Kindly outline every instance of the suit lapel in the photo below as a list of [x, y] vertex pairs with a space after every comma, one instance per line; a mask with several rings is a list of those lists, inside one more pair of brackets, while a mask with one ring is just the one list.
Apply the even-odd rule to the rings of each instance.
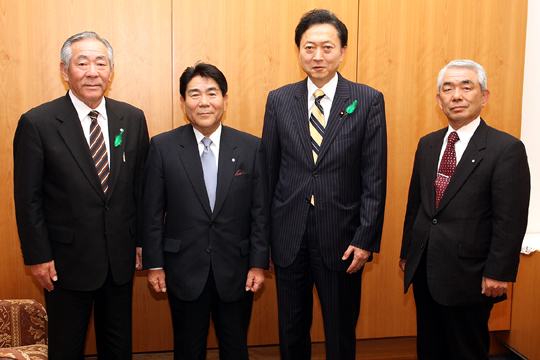
[[210, 207], [209, 200], [205, 185], [203, 171], [198, 146], [194, 132], [191, 125], [187, 125], [180, 128], [179, 145], [178, 155], [186, 170], [187, 175], [196, 194], [208, 215], [211, 216], [212, 212]]
[[107, 200], [103, 192], [99, 178], [97, 174], [95, 166], [91, 156], [89, 147], [83, 131], [80, 120], [68, 94], [65, 98], [66, 103], [62, 110], [58, 112], [57, 119], [63, 123], [58, 128], [59, 133], [80, 168], [94, 189], [103, 200]]
[[218, 165], [218, 177], [216, 195], [216, 202], [212, 216], [212, 220], [218, 214], [224, 202], [234, 176], [239, 159], [238, 156], [237, 146], [232, 135], [227, 127], [223, 126], [221, 135]]
[[346, 108], [348, 100], [350, 99], [350, 91], [346, 81], [338, 72], [338, 82], [331, 109], [330, 115], [327, 121], [327, 125], [325, 130], [325, 134], [322, 141], [320, 153], [319, 154], [317, 163], [319, 163], [330, 147], [341, 127], [341, 122], [346, 120], [348, 115], [341, 117], [340, 112]]
[[[116, 114], [114, 104], [107, 100], [106, 104], [107, 110], [109, 137], [109, 152], [110, 174], [108, 196], [110, 198], [114, 191], [123, 162], [123, 156], [125, 153], [125, 141], [123, 141], [117, 146], [115, 146], [115, 137], [120, 133], [121, 129], [126, 130], [126, 124], [123, 114]], [[125, 139], [126, 134], [123, 134], [123, 138]]]
[[456, 194], [466, 181], [475, 168], [479, 165], [483, 158], [482, 150], [486, 149], [488, 127], [482, 119], [480, 124], [473, 135], [455, 170], [439, 204], [439, 207], [437, 211], [441, 211], [444, 207]]
[[307, 77], [305, 80], [298, 83], [294, 96], [296, 101], [292, 110], [293, 119], [296, 123], [294, 127], [298, 132], [300, 141], [304, 149], [306, 155], [313, 164], [313, 156], [311, 146], [311, 137], [309, 131], [308, 104], [307, 81]]

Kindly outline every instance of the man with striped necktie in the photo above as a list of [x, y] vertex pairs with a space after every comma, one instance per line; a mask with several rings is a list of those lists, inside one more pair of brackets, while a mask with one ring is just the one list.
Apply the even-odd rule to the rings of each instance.
[[359, 313], [363, 266], [380, 247], [386, 192], [386, 133], [384, 96], [375, 89], [346, 80], [337, 71], [347, 49], [347, 28], [335, 15], [326, 10], [313, 10], [304, 15], [297, 26], [295, 39], [301, 66], [308, 77], [302, 81], [282, 87], [270, 93], [268, 97], [262, 139], [268, 154], [270, 192], [272, 197], [271, 212], [271, 254], [276, 274], [281, 355], [283, 360], [310, 360], [311, 348], [310, 330], [313, 304], [313, 286], [316, 286], [322, 309], [326, 341], [327, 360], [351, 360], [355, 358], [355, 329]]
[[62, 46], [60, 70], [70, 89], [65, 96], [34, 108], [21, 116], [14, 139], [14, 188], [17, 223], [24, 261], [45, 291], [45, 298], [49, 321], [49, 359], [83, 359], [86, 334], [92, 311], [94, 311], [98, 357], [108, 359], [131, 359], [132, 341], [131, 328], [132, 282], [135, 268], [142, 268], [141, 251], [135, 247], [141, 246], [142, 176], [149, 145], [147, 126], [143, 112], [133, 106], [104, 97], [113, 72], [113, 50], [109, 43], [94, 32], [83, 32], [70, 37]]

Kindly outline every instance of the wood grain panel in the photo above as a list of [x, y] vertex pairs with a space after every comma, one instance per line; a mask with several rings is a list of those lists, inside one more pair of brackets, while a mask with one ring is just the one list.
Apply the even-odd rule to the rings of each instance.
[[[488, 73], [488, 87], [491, 91], [491, 99], [481, 115], [491, 125], [519, 137], [520, 131], [527, 6], [527, 1], [478, 1], [385, 0], [381, 1], [361, 1], [359, 10], [358, 81], [373, 86], [385, 94], [388, 131], [388, 193], [382, 247], [373, 264], [368, 265], [364, 274], [364, 288], [360, 318], [356, 335], [362, 338], [415, 335], [415, 310], [412, 294], [403, 295], [403, 276], [397, 265], [400, 251], [402, 230], [409, 183], [416, 146], [420, 137], [447, 125], [447, 120], [435, 101], [437, 74], [451, 60], [463, 58], [472, 59], [483, 65]], [[508, 329], [510, 324], [510, 300], [495, 306], [490, 323], [492, 330]]]
[[538, 286], [538, 274], [540, 274], [540, 252], [535, 252], [528, 255], [522, 254], [518, 276], [514, 289], [512, 303], [512, 317], [510, 331], [498, 334], [496, 335], [525, 357], [529, 359], [540, 359], [540, 347], [538, 344], [538, 335], [540, 332], [540, 309], [538, 305], [538, 300], [540, 297], [540, 290]]

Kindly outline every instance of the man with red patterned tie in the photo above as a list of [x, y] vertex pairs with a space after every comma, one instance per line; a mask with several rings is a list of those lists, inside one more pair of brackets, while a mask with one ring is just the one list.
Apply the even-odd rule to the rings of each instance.
[[423, 137], [418, 144], [410, 186], [399, 265], [404, 272], [405, 291], [413, 284], [417, 313], [417, 343], [418, 359], [453, 359], [468, 360], [488, 359], [490, 340], [488, 322], [493, 304], [506, 299], [509, 283], [516, 281], [521, 245], [526, 230], [530, 190], [530, 175], [524, 144], [517, 138], [488, 126], [479, 115], [491, 96], [487, 86], [487, 76], [483, 67], [471, 60], [454, 60], [440, 71], [437, 83], [438, 93], [436, 97], [438, 104], [448, 118], [449, 126]]

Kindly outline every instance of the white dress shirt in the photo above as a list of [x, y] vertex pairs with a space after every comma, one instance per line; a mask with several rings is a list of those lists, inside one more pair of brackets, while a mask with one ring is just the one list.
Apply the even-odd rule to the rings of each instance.
[[[321, 100], [321, 105], [324, 111], [325, 127], [327, 126], [332, 105], [335, 94], [337, 87], [338, 81], [338, 77], [337, 72], [334, 77], [326, 84], [320, 89], [324, 92], [325, 96]], [[315, 101], [314, 92], [319, 89], [311, 80], [308, 76], [307, 85], [308, 89], [308, 119], [310, 118]]]
[[454, 130], [449, 124], [448, 130], [444, 138], [443, 144], [439, 158], [438, 165], [438, 169], [448, 142], [448, 138], [451, 132], [456, 131], [458, 135], [459, 139], [454, 145], [456, 154], [456, 167], [459, 162], [464, 152], [467, 147], [470, 140], [474, 134], [474, 133], [480, 124], [480, 117], [479, 117], [470, 123], [464, 126], [457, 130]]

